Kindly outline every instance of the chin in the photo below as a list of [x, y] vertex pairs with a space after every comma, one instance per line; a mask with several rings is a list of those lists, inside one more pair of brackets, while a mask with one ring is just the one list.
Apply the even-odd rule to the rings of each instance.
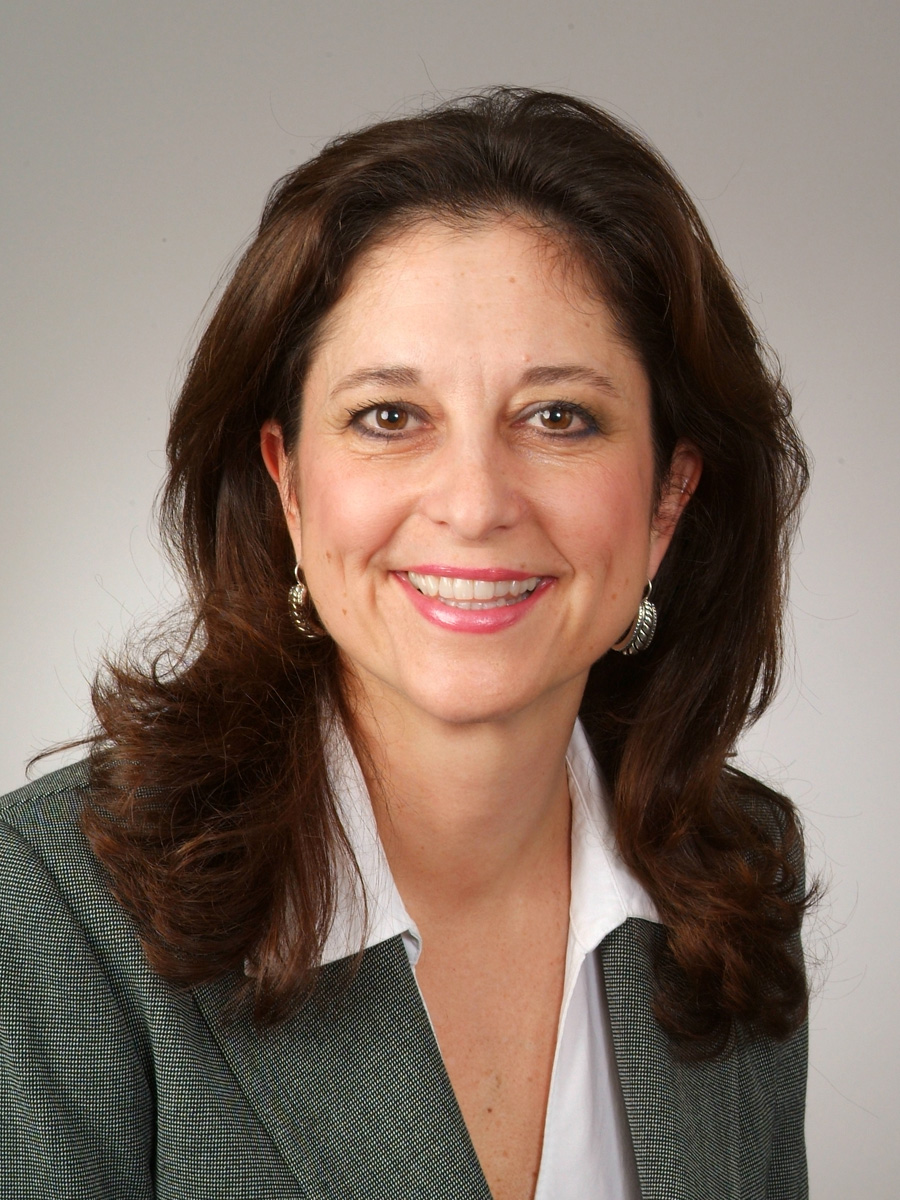
[[456, 697], [445, 695], [437, 696], [427, 695], [407, 697], [414, 713], [419, 712], [423, 718], [453, 726], [462, 726], [505, 721], [528, 707], [531, 697], [505, 695], [490, 697], [481, 695], [475, 700], [469, 691]]
[[404, 704], [413, 715], [420, 714], [423, 719], [458, 727], [506, 722], [529, 712], [548, 712], [560, 705], [567, 709], [571, 706], [575, 688], [580, 699], [587, 673], [578, 672], [570, 677], [557, 679], [550, 683], [543, 679], [511, 679], [509, 670], [499, 682], [497, 673], [492, 673], [489, 680], [472, 673], [457, 678], [445, 671], [442, 675], [433, 672], [432, 678], [441, 680], [441, 687], [414, 685], [401, 691]]

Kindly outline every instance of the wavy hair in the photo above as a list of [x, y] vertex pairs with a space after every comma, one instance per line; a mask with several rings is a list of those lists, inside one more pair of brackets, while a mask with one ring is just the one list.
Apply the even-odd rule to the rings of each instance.
[[770, 704], [779, 677], [788, 547], [808, 473], [803, 447], [791, 419], [789, 397], [691, 200], [661, 157], [634, 131], [585, 101], [558, 94], [500, 88], [339, 138], [273, 188], [256, 234], [234, 272], [196, 349], [172, 417], [161, 521], [167, 544], [186, 575], [191, 627], [181, 642], [165, 636], [156, 650], [105, 664], [93, 688], [98, 725], [91, 749], [93, 802], [85, 812], [85, 827], [119, 900], [138, 922], [150, 962], [165, 978], [192, 985], [235, 971], [260, 1023], [279, 1021], [310, 988], [335, 905], [334, 864], [348, 849], [327, 780], [322, 711], [349, 724], [336, 645], [303, 641], [290, 622], [286, 597], [294, 561], [278, 498], [259, 455], [259, 428], [270, 418], [281, 424], [289, 450], [297, 438], [304, 379], [323, 324], [361, 253], [426, 215], [461, 224], [515, 215], [551, 233], [589, 273], [648, 372], [659, 482], [678, 438], [690, 439], [703, 453], [704, 471], [653, 585], [662, 618], [653, 646], [637, 659], [607, 654], [591, 669], [581, 714], [613, 794], [615, 830], [621, 853], [650, 893], [669, 932], [658, 966], [657, 1018], [689, 1054], [721, 1052], [739, 1025], [768, 1036], [785, 1037], [806, 1014], [807, 986], [797, 937], [805, 904], [802, 839], [793, 805], [729, 765], [738, 734]]

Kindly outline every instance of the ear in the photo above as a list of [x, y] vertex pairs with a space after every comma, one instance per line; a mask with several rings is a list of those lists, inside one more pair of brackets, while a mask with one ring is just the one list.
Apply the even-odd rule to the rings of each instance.
[[652, 525], [649, 568], [650, 579], [654, 577], [665, 555], [681, 516], [696, 488], [702, 472], [702, 456], [700, 451], [692, 442], [681, 438], [676, 444]]
[[302, 563], [301, 552], [301, 532], [300, 515], [293, 475], [293, 465], [285, 450], [283, 432], [280, 424], [273, 420], [267, 420], [260, 430], [260, 445], [262, 457], [267, 470], [278, 489], [287, 526], [298, 564]]

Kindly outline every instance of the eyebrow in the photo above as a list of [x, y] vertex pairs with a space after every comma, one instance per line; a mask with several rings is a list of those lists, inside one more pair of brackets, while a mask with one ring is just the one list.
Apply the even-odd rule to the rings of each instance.
[[343, 391], [351, 390], [374, 383], [394, 387], [408, 387], [420, 384], [421, 374], [416, 368], [402, 366], [382, 366], [371, 368], [363, 368], [353, 372], [339, 380], [331, 391], [332, 398]]
[[592, 369], [581, 365], [560, 365], [558, 366], [536, 366], [525, 371], [520, 381], [520, 386], [552, 386], [559, 383], [576, 382], [585, 383], [616, 398], [620, 398], [620, 392], [610, 377]]
[[[573, 365], [535, 366], [524, 371], [518, 383], [519, 388], [531, 386], [551, 386], [562, 383], [585, 383], [618, 399], [621, 394], [610, 377], [588, 367], [574, 364]], [[380, 366], [359, 369], [342, 378], [331, 391], [332, 398], [342, 392], [373, 384], [392, 387], [411, 387], [421, 383], [421, 372], [415, 368], [404, 366]]]

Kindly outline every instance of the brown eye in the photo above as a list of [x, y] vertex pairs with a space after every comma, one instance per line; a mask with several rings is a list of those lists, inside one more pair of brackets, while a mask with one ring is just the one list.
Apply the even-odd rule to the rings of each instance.
[[560, 430], [566, 430], [570, 428], [574, 419], [571, 410], [558, 406], [552, 406], [540, 411], [538, 415], [542, 425], [545, 429]]
[[374, 409], [374, 422], [378, 429], [395, 431], [404, 429], [408, 422], [409, 417], [407, 412], [396, 407], [388, 406]]

